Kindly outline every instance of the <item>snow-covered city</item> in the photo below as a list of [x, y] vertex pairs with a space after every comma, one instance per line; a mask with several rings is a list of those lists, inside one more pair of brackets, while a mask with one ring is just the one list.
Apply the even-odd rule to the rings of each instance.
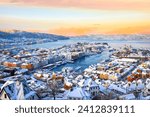
[[109, 117], [142, 117], [144, 114], [149, 116], [150, 84], [150, 0], [0, 0], [0, 95], [1, 105], [0, 103], [1, 116], [10, 117], [51, 117], [63, 117]]
[[[150, 48], [146, 45], [150, 45], [149, 44], [150, 35], [121, 35], [111, 36], [99, 35], [75, 37], [69, 37], [36, 33], [23, 32], [19, 31], [12, 32], [1, 32], [0, 35], [0, 81], [0, 99], [3, 100], [150, 100]], [[143, 43], [145, 38], [147, 41]]]

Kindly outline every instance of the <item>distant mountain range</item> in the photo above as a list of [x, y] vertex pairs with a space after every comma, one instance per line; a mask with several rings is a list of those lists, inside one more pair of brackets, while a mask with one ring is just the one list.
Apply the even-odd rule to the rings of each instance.
[[22, 39], [22, 38], [26, 39], [30, 38], [37, 39], [35, 38], [40, 39], [48, 39], [57, 40], [61, 40], [70, 39], [68, 37], [64, 36], [57, 35], [44, 33], [29, 32], [17, 30], [13, 30], [11, 31], [0, 31], [0, 38], [3, 39], [11, 39], [18, 38]]
[[82, 39], [86, 39], [97, 40], [117, 40], [124, 41], [122, 40], [127, 41], [135, 41], [133, 40], [137, 41], [135, 40], [140, 41], [150, 41], [150, 34], [117, 34], [119, 35], [115, 34], [117, 35], [111, 35], [100, 34], [96, 35], [86, 35], [80, 36], [70, 37], [74, 39], [80, 39], [78, 38]]
[[104, 34], [90, 35], [76, 36], [70, 37], [64, 36], [52, 34], [43, 33], [35, 32], [31, 32], [16, 30], [11, 30], [7, 31], [0, 31], [0, 39], [10, 39], [8, 40], [15, 39], [25, 39], [23, 40], [32, 39], [45, 39], [49, 40], [50, 39], [51, 41], [64, 40], [71, 38], [78, 39], [88, 39], [105, 40], [139, 40], [137, 41], [141, 40], [150, 41], [150, 34], [127, 34], [111, 35], [104, 35]]

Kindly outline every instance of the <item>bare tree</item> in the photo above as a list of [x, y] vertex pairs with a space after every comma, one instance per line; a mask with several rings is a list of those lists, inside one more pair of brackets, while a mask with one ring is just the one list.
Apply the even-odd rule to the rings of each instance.
[[56, 96], [59, 90], [59, 87], [57, 81], [55, 79], [51, 80], [53, 79], [48, 79], [47, 82], [47, 84], [51, 91], [51, 92], [52, 95], [55, 101], [56, 97]]
[[139, 99], [140, 97], [139, 93], [140, 95], [140, 92], [137, 87], [138, 87], [138, 83], [137, 80], [135, 81], [136, 85], [135, 89], [133, 93], [136, 99]]

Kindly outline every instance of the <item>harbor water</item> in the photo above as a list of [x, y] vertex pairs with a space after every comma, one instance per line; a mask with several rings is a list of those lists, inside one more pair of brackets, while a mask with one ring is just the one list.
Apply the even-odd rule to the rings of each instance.
[[[32, 45], [31, 45], [27, 47], [34, 48], [57, 48], [65, 45], [74, 44], [78, 42], [82, 42], [95, 43], [95, 42], [100, 43], [108, 43], [111, 47], [116, 48], [116, 49], [124, 46], [125, 45], [130, 45], [136, 48], [138, 47], [139, 48], [150, 48], [150, 42], [138, 41], [128, 41], [114, 40], [108, 41], [110, 40], [96, 40], [90, 39], [92, 40], [82, 39], [83, 40], [79, 39], [70, 39], [68, 40], [61, 40], [54, 42], [45, 43]], [[82, 68], [80, 70], [82, 71], [89, 66], [93, 64], [95, 64], [102, 61], [102, 60], [110, 58], [109, 57], [109, 53], [110, 55], [109, 51], [105, 51], [103, 52], [102, 53], [90, 56], [87, 56], [74, 61], [73, 63], [69, 63], [62, 65], [59, 66], [53, 69], [55, 71], [62, 71], [60, 70], [64, 67], [71, 67], [75, 69], [75, 68], [80, 67]]]

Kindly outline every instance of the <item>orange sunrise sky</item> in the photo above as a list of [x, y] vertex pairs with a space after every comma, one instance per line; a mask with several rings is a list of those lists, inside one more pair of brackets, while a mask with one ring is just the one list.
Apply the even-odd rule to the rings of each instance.
[[0, 0], [0, 30], [9, 30], [13, 29], [29, 31], [38, 32], [43, 32], [62, 35], [71, 36], [81, 35], [94, 34], [132, 34], [136, 33], [145, 34], [150, 34], [150, 0]]

